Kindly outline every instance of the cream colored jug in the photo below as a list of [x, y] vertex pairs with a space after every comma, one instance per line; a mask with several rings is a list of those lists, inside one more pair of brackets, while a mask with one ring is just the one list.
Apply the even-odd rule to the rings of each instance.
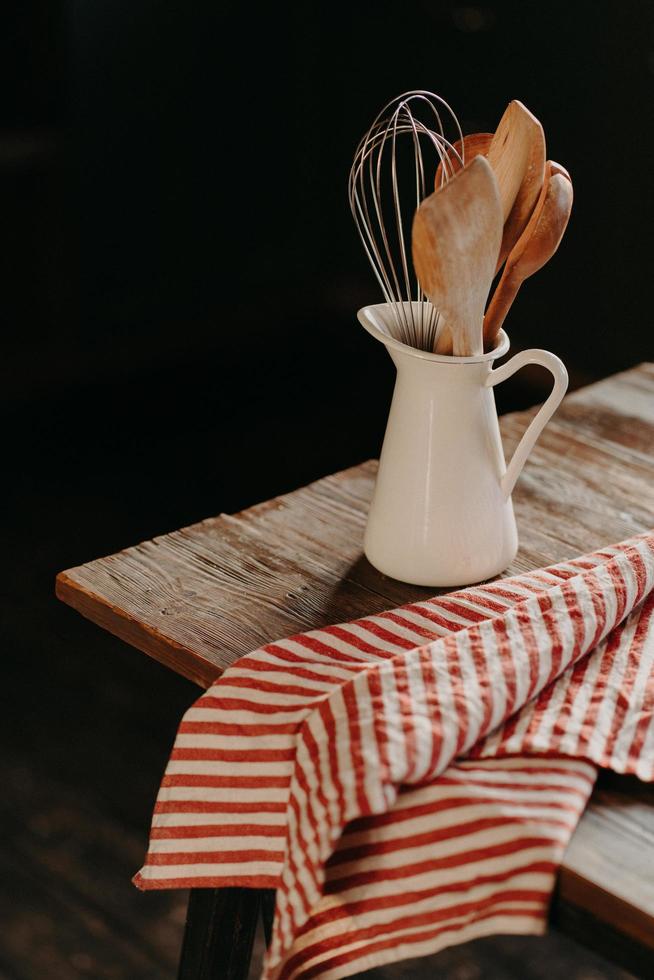
[[[367, 331], [385, 345], [398, 371], [364, 541], [365, 557], [381, 572], [407, 583], [438, 587], [464, 585], [485, 580], [503, 571], [517, 554], [518, 538], [511, 497], [512, 489], [535, 442], [559, 404], [567, 388], [568, 374], [560, 359], [547, 351], [534, 349], [521, 352], [493, 371], [492, 362], [506, 353], [510, 342], [502, 330], [495, 351], [472, 357], [441, 356], [418, 350], [393, 339], [389, 330], [391, 310], [386, 303], [360, 309], [358, 318]], [[525, 432], [507, 468], [505, 462], [492, 388], [531, 362], [545, 366], [554, 376], [554, 389]]]

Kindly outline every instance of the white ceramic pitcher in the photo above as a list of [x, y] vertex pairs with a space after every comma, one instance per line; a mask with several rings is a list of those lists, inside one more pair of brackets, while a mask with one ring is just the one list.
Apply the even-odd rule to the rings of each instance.
[[[506, 568], [517, 552], [518, 538], [511, 498], [512, 489], [537, 438], [559, 404], [567, 388], [568, 378], [564, 364], [554, 354], [538, 349], [522, 351], [494, 371], [491, 363], [506, 353], [510, 342], [502, 330], [496, 349], [489, 353], [470, 357], [443, 356], [417, 350], [392, 338], [388, 327], [391, 311], [386, 303], [360, 309], [357, 317], [367, 331], [386, 346], [398, 372], [364, 542], [365, 556], [379, 571], [407, 583], [438, 587], [470, 584], [492, 577]], [[529, 363], [541, 364], [554, 375], [553, 391], [527, 429], [507, 468], [505, 462], [492, 388]]]

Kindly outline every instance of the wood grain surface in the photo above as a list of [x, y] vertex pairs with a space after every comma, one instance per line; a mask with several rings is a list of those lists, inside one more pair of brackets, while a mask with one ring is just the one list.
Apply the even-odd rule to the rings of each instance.
[[[236, 659], [261, 644], [298, 632], [372, 613], [436, 592], [387, 579], [371, 567], [362, 554], [362, 539], [377, 463], [370, 461], [236, 514], [215, 517], [59, 574], [56, 595], [92, 621], [204, 687]], [[568, 395], [534, 449], [513, 494], [521, 548], [507, 575], [563, 560], [654, 526], [654, 364], [645, 364]], [[561, 875], [559, 900], [589, 911], [641, 944], [654, 950], [654, 791], [624, 778], [595, 793], [569, 848]], [[507, 459], [536, 409], [504, 416], [501, 425]]]

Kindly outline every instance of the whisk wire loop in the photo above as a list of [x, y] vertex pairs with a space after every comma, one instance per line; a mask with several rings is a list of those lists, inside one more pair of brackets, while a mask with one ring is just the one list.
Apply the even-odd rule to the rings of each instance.
[[[449, 104], [433, 93], [422, 89], [401, 94], [384, 106], [358, 144], [349, 177], [349, 204], [366, 254], [392, 315], [388, 328], [399, 341], [420, 349], [433, 350], [441, 327], [439, 313], [423, 295], [407, 247], [414, 211], [431, 191], [437, 167], [441, 163], [441, 187], [464, 162], [463, 137], [459, 122]], [[440, 109], [449, 115], [461, 147], [460, 153], [446, 136]], [[407, 144], [413, 155], [413, 163], [405, 165], [399, 150]], [[413, 205], [408, 211], [403, 203], [408, 199]], [[426, 120], [416, 115], [419, 109], [426, 115]]]

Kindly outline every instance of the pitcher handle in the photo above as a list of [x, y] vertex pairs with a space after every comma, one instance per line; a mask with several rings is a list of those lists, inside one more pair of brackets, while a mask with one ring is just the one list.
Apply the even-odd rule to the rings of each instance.
[[551, 393], [527, 428], [509, 463], [501, 482], [502, 489], [506, 499], [509, 497], [522, 470], [528, 456], [542, 431], [558, 407], [567, 389], [568, 383], [568, 373], [562, 361], [555, 354], [539, 349], [530, 349], [518, 353], [502, 366], [491, 371], [486, 381], [486, 386], [494, 386], [505, 380], [527, 364], [538, 364], [548, 369], [554, 378], [554, 383]]

